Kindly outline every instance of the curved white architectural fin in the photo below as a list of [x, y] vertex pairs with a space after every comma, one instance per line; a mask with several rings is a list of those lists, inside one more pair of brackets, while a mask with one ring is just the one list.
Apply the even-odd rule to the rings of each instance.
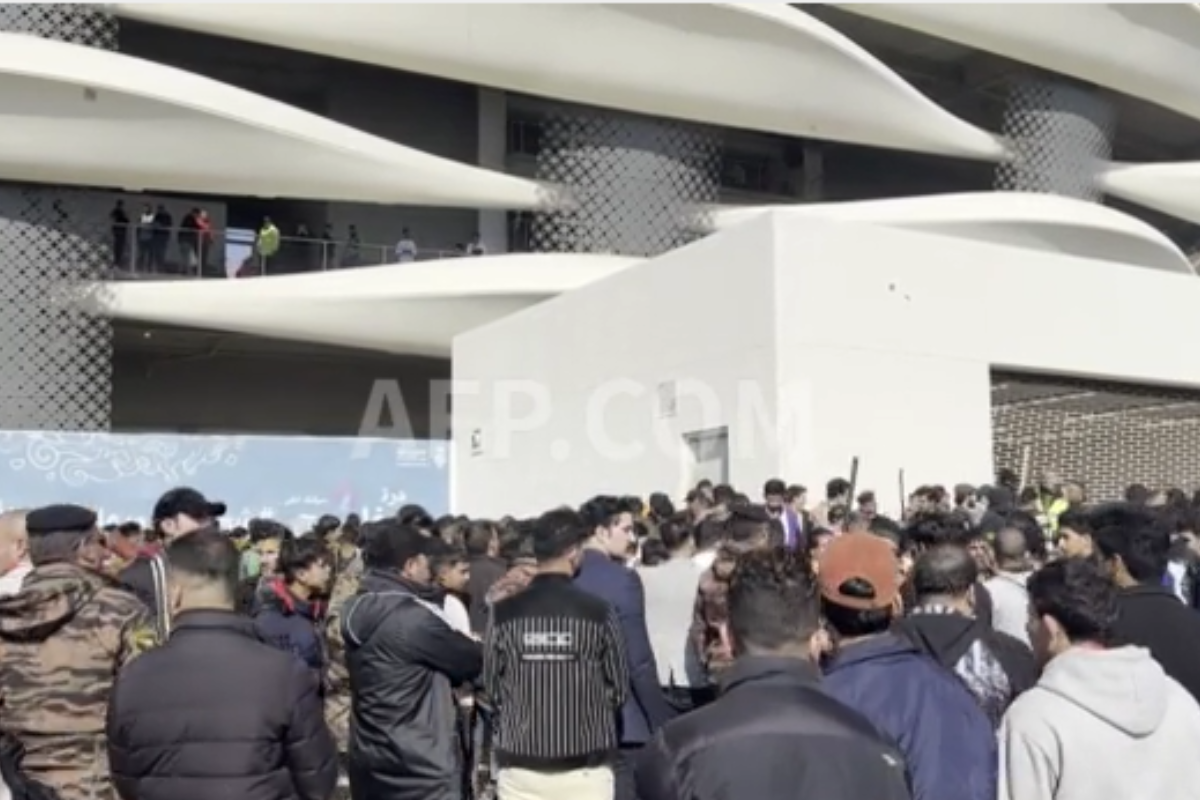
[[981, 159], [1000, 159], [1006, 150], [999, 138], [952, 115], [920, 93], [865, 50], [820, 21], [786, 4], [715, 3], [677, 4], [344, 4], [333, 12], [328, 4], [295, 4], [284, 14], [269, 4], [183, 3], [117, 3], [117, 13], [133, 18], [558, 99], [673, 118], [898, 149]]
[[1107, 192], [1121, 198], [1200, 225], [1200, 162], [1171, 162], [1148, 164], [1109, 164], [1098, 174], [1097, 183]]
[[1200, 93], [1196, 89], [1196, 77], [1200, 72], [1200, 11], [1195, 3], [1033, 3], [1017, 5], [1009, 3], [854, 3], [837, 5], [845, 11], [880, 20], [1101, 85], [1200, 119]]
[[870, 201], [779, 206], [727, 207], [714, 211], [713, 224], [718, 230], [737, 225], [770, 209], [803, 218], [848, 221], [923, 231], [979, 241], [1121, 263], [1141, 267], [1193, 275], [1194, 271], [1186, 256], [1162, 232], [1129, 215], [1100, 205], [1053, 195], [1001, 192], [985, 192]]
[[545, 195], [534, 182], [429, 155], [232, 86], [185, 71], [111, 52], [12, 33], [0, 33], [0, 179], [71, 185], [110, 186], [128, 189], [463, 207], [534, 208]]
[[595, 255], [553, 254], [509, 254], [329, 271], [309, 274], [221, 280], [135, 281], [108, 283], [96, 296], [103, 312], [115, 318], [231, 332], [412, 355], [448, 357], [454, 335], [630, 267], [642, 259]]

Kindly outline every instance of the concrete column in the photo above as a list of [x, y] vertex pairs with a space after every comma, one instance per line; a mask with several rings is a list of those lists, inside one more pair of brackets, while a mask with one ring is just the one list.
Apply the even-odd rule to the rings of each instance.
[[[99, 300], [97, 281], [112, 267], [116, 242], [108, 220], [108, 203], [102, 194], [85, 190], [33, 185], [0, 185], [0, 340], [0, 430], [105, 431], [111, 424], [112, 331], [109, 321], [91, 312]], [[66, 4], [56, 5], [0, 4], [0, 31], [31, 34], [84, 46], [117, 49], [117, 21], [110, 11], [98, 5]], [[88, 102], [80, 89], [80, 103]]]
[[[501, 90], [479, 87], [477, 91], [478, 97], [478, 163], [481, 167], [501, 172], [506, 171], [507, 129], [507, 95]], [[507, 213], [502, 210], [479, 210], [478, 231], [490, 253], [508, 252]]]
[[807, 142], [803, 148], [803, 173], [802, 196], [806, 202], [821, 202], [824, 198], [824, 149], [821, 144], [814, 142]]

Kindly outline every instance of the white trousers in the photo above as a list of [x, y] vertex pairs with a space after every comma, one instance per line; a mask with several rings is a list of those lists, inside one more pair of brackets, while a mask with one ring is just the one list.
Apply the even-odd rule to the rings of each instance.
[[505, 768], [499, 772], [497, 783], [498, 800], [614, 800], [614, 773], [609, 767], [599, 767], [552, 773], [510, 768]]

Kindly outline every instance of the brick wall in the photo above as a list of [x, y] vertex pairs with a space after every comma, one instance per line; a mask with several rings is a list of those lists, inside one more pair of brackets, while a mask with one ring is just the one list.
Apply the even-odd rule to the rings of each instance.
[[1127, 484], [1139, 482], [1156, 489], [1175, 485], [1188, 491], [1200, 487], [1200, 392], [1054, 377], [994, 372], [992, 378], [992, 401], [994, 456], [997, 469], [1010, 468], [1019, 474], [1026, 448], [1030, 451], [1030, 480], [1043, 470], [1056, 470], [1063, 479], [1084, 481], [1091, 500], [1118, 500]]

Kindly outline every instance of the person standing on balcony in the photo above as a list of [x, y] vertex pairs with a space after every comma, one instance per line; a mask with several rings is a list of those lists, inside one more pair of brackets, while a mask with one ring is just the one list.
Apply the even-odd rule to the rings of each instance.
[[326, 270], [336, 266], [336, 239], [332, 225], [326, 222], [320, 235], [320, 270]]
[[173, 217], [165, 205], [159, 204], [153, 216], [152, 229], [152, 262], [156, 271], [163, 271], [166, 266], [168, 248], [174, 225]]
[[199, 275], [199, 232], [197, 221], [199, 210], [193, 207], [181, 220], [178, 235], [178, 242], [182, 269], [186, 275]]
[[343, 266], [359, 266], [361, 262], [361, 240], [356, 225], [350, 224], [348, 228], [347, 240], [345, 250], [343, 257]]
[[144, 204], [139, 217], [137, 232], [137, 243], [136, 261], [139, 269], [152, 270], [154, 261], [153, 242], [155, 216], [152, 207], [148, 204]]
[[487, 249], [483, 242], [480, 234], [476, 232], [471, 239], [466, 251], [467, 255], [472, 256], [482, 256], [487, 254]]
[[395, 247], [395, 255], [396, 263], [411, 263], [417, 261], [418, 249], [416, 243], [412, 238], [408, 228], [404, 228], [401, 233], [401, 236]]
[[256, 245], [256, 251], [260, 261], [261, 274], [268, 275], [268, 263], [278, 254], [281, 243], [281, 236], [279, 230], [270, 217], [264, 217], [263, 221], [257, 234]]
[[195, 220], [198, 249], [197, 257], [198, 257], [199, 272], [202, 277], [206, 275], [208, 262], [213, 248], [214, 236], [212, 223], [207, 211], [202, 208], [196, 212]]
[[123, 200], [117, 200], [110, 214], [112, 245], [112, 265], [119, 269], [127, 267], [126, 260], [128, 249], [128, 241], [130, 220], [124, 206]]
[[299, 271], [306, 272], [321, 268], [319, 246], [306, 222], [301, 221], [296, 224], [294, 235], [295, 240], [289, 249], [294, 257], [289, 257], [289, 262], [293, 262], [288, 269], [289, 272]]

